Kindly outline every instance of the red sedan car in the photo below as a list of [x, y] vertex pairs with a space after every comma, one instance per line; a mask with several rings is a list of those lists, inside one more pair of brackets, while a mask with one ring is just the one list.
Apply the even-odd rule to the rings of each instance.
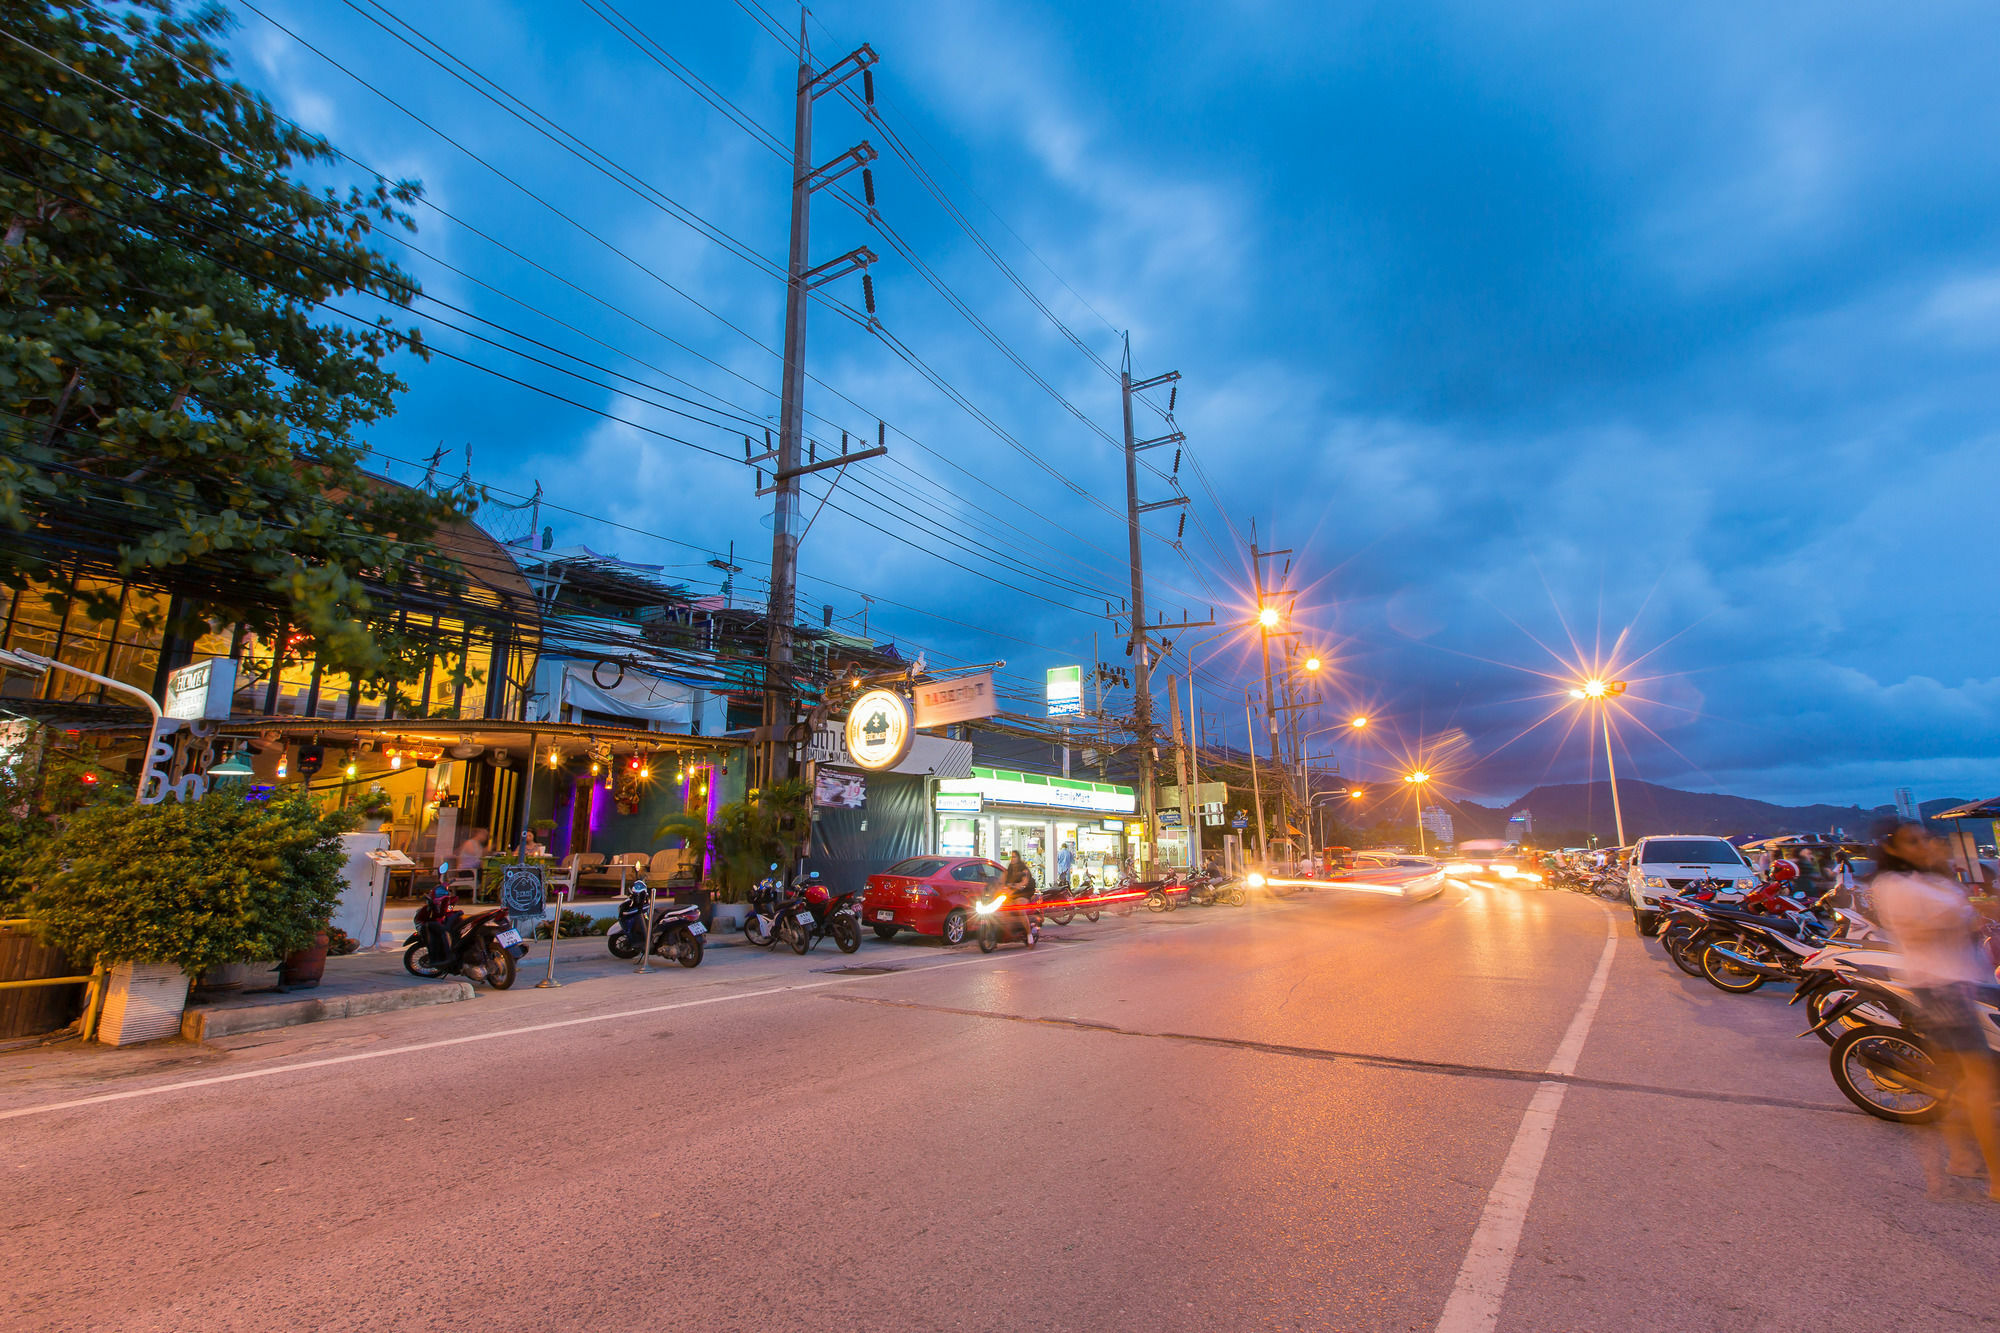
[[957, 945], [966, 939], [975, 901], [989, 895], [1005, 874], [1002, 865], [984, 858], [923, 856], [908, 858], [868, 878], [863, 900], [863, 917], [880, 939], [890, 940], [903, 930], [942, 938], [947, 945]]

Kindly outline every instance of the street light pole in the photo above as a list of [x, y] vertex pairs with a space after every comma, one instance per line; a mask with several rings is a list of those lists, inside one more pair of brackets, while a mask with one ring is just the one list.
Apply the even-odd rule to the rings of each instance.
[[1619, 847], [1627, 846], [1622, 819], [1622, 810], [1619, 797], [1609, 722], [1608, 709], [1599, 709], [1602, 720], [1609, 782], [1614, 811], [1614, 817]]
[[1246, 727], [1251, 774], [1253, 781], [1253, 803], [1257, 809], [1259, 859], [1268, 868], [1268, 849], [1265, 820], [1261, 802], [1261, 790], [1257, 764], [1255, 740], [1254, 717], [1249, 696], [1246, 689]]
[[1626, 693], [1627, 682], [1594, 677], [1569, 690], [1572, 697], [1584, 701], [1587, 707], [1596, 705], [1603, 725], [1608, 777], [1613, 806], [1616, 831], [1620, 848], [1627, 845], [1622, 818], [1622, 809], [1618, 794], [1608, 709], [1610, 700]]

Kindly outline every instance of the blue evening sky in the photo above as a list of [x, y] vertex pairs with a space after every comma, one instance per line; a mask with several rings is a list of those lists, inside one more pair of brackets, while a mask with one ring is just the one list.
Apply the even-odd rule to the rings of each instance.
[[[1148, 515], [1149, 595], [1173, 619], [1215, 612], [1240, 628], [1173, 635], [1176, 671], [1192, 651], [1211, 736], [1243, 741], [1243, 686], [1253, 681], [1247, 536], [1290, 549], [1301, 639], [1330, 660], [1319, 727], [1360, 708], [1380, 719], [1368, 746], [1314, 738], [1367, 777], [1420, 755], [1456, 793], [1489, 799], [1602, 771], [1562, 692], [1574, 666], [1617, 653], [1632, 692], [1617, 719], [1621, 776], [1784, 800], [1993, 794], [2000, 676], [1991, 660], [2000, 305], [2000, 176], [1994, 152], [2000, 21], [1982, 4], [1508, 5], [946, 3], [822, 5], [809, 32], [822, 62], [870, 42], [885, 119], [924, 175], [838, 97], [819, 102], [814, 160], [872, 141], [883, 233], [828, 191], [815, 197], [813, 262], [870, 245], [884, 339], [861, 326], [859, 280], [831, 283], [812, 312], [808, 427], [823, 444], [887, 424], [891, 459], [854, 468], [805, 538], [801, 613], [867, 627], [941, 663], [998, 659], [1028, 708], [1047, 666], [1125, 658], [1104, 604], [1127, 593], [1118, 392], [1116, 330], [1130, 330], [1138, 375], [1178, 368], [1191, 519], [1179, 550], [1173, 509]], [[772, 1], [258, 0], [236, 5], [238, 74], [368, 167], [425, 184], [416, 254], [390, 242], [440, 304], [418, 321], [437, 347], [575, 401], [566, 403], [443, 356], [405, 368], [411, 391], [374, 440], [400, 460], [471, 446], [474, 477], [511, 495], [543, 486], [556, 541], [665, 565], [696, 589], [716, 590], [711, 555], [735, 547], [739, 596], [762, 597], [771, 537], [741, 454], [746, 422], [776, 423], [789, 179], [791, 104], [797, 10]], [[492, 101], [391, 35], [400, 18], [494, 84]], [[603, 170], [502, 109], [511, 97], [548, 118]], [[1146, 500], [1172, 494], [1166, 475], [1142, 474]]]

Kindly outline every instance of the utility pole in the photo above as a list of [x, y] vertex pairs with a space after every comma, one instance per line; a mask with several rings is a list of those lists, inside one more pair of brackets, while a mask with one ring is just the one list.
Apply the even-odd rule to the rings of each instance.
[[[1187, 697], [1186, 729], [1188, 746], [1188, 769], [1186, 781], [1198, 797], [1201, 783], [1199, 768], [1199, 743], [1196, 732], [1199, 715], [1195, 706], [1194, 677], [1191, 661], [1187, 684]], [[1202, 848], [1202, 816], [1198, 815], [1189, 826], [1190, 869], [1198, 869], [1201, 864]], [[1184, 799], [1184, 809], [1188, 803]]]
[[[1144, 513], [1189, 503], [1184, 495], [1150, 503], [1141, 503], [1138, 494], [1138, 454], [1145, 449], [1184, 442], [1185, 435], [1175, 430], [1163, 436], [1142, 441], [1134, 437], [1133, 396], [1148, 389], [1177, 383], [1180, 372], [1172, 371], [1135, 383], [1132, 378], [1129, 334], [1124, 336], [1121, 378], [1131, 590], [1129, 654], [1134, 658], [1134, 729], [1139, 749], [1141, 794], [1139, 810], [1143, 823], [1148, 873], [1157, 862], [1156, 781], [1150, 672], [1151, 660], [1150, 630], [1200, 627], [1214, 621], [1147, 625], [1146, 618], [1140, 516]], [[1172, 396], [1167, 415], [1171, 427]]]
[[[823, 71], [814, 70], [802, 15], [796, 89], [787, 290], [779, 432], [776, 450], [752, 458], [746, 438], [746, 463], [775, 463], [771, 487], [757, 494], [773, 494], [773, 538], [764, 689], [765, 703], [758, 780], [760, 787], [789, 776], [792, 759], [791, 733], [796, 689], [792, 675], [798, 549], [801, 536], [800, 478], [808, 473], [887, 453], [885, 447], [804, 465], [804, 401], [807, 318], [810, 290], [824, 283], [860, 271], [871, 318], [874, 312], [873, 285], [865, 270], [877, 257], [863, 246], [815, 268], [810, 265], [810, 195], [873, 160], [877, 153], [865, 141], [816, 169], [812, 164], [813, 103], [858, 73], [863, 75], [868, 111], [873, 113], [873, 66], [879, 57], [865, 44]], [[871, 173], [867, 193], [873, 197]]]
[[1198, 867], [1194, 849], [1195, 809], [1194, 793], [1191, 788], [1191, 771], [1184, 736], [1178, 676], [1170, 676], [1170, 723], [1175, 755], [1179, 802], [1183, 831], [1188, 840], [1190, 872]]

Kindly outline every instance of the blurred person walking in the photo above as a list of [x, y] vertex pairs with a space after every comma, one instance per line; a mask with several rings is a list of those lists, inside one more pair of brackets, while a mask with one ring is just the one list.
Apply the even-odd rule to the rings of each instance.
[[1985, 1161], [1989, 1197], [2000, 1202], [2000, 1119], [1996, 1119], [1996, 1102], [2000, 1102], [2000, 1078], [1972, 998], [1978, 987], [1994, 985], [1994, 973], [1975, 934], [1979, 921], [1961, 886], [1948, 875], [1949, 852], [1922, 824], [1898, 822], [1884, 828], [1875, 851], [1876, 872], [1869, 887], [1883, 927], [1901, 948], [1903, 977], [1920, 998], [1923, 1035], [1953, 1083], [1952, 1103], [1940, 1123], [1945, 1149], [1941, 1163], [1934, 1152], [1926, 1152], [1926, 1173], [1932, 1194], [1943, 1193], [1945, 1174], [1976, 1175], [1975, 1153]]

